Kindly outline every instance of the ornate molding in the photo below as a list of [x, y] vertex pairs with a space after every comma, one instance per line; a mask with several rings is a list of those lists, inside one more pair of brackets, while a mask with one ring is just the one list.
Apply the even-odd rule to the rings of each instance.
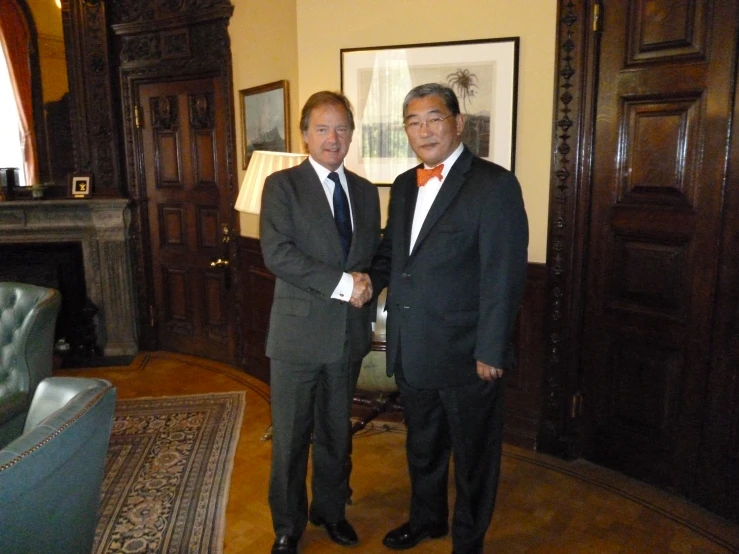
[[74, 149], [74, 166], [77, 171], [92, 173], [94, 180], [93, 196], [121, 196], [120, 170], [118, 154], [118, 137], [111, 90], [111, 71], [108, 59], [108, 37], [106, 25], [105, 2], [86, 0], [70, 0], [62, 3], [62, 19], [64, 30], [68, 69], [70, 76], [70, 112]]
[[579, 147], [585, 110], [584, 101], [587, 72], [588, 27], [586, 20], [588, 9], [587, 2], [561, 0], [559, 5], [556, 86], [555, 122], [553, 132], [553, 139], [556, 149], [551, 172], [547, 263], [549, 283], [547, 334], [547, 361], [543, 386], [542, 418], [538, 442], [540, 450], [568, 458], [576, 456], [578, 448], [576, 427], [569, 416], [569, 398], [576, 390], [577, 376], [573, 374], [577, 326], [577, 310], [573, 308], [577, 291], [572, 284], [580, 278], [573, 269], [575, 254], [578, 250], [577, 223], [578, 187], [583, 154]]

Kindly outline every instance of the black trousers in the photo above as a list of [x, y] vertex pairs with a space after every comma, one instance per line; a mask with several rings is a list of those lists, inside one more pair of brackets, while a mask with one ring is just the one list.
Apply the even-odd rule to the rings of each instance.
[[308, 459], [312, 439], [312, 472], [310, 513], [332, 523], [344, 519], [350, 467], [348, 462], [351, 442], [350, 427], [351, 402], [361, 362], [349, 362], [345, 355], [343, 361], [329, 364], [300, 364], [271, 360], [271, 369], [272, 459], [269, 492], [269, 501], [275, 534], [300, 538], [306, 526], [309, 512], [306, 482]]
[[503, 430], [504, 396], [504, 384], [500, 379], [490, 382], [481, 380], [473, 384], [437, 389], [418, 389], [410, 386], [403, 377], [402, 368], [395, 368], [396, 380], [404, 406], [404, 413], [408, 430], [406, 446], [411, 489], [410, 521], [413, 527], [444, 522], [448, 520], [448, 480], [450, 456], [453, 451], [456, 495], [452, 524], [454, 554], [482, 554], [483, 540], [493, 515], [500, 472]]

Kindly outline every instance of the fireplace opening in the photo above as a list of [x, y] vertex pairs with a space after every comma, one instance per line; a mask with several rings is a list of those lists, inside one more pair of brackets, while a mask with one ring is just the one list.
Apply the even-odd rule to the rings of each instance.
[[62, 298], [62, 303], [55, 330], [55, 352], [61, 360], [63, 366], [76, 365], [77, 361], [86, 360], [101, 353], [97, 343], [94, 321], [98, 309], [89, 299], [86, 292], [82, 245], [78, 242], [62, 242], [58, 243], [34, 243], [0, 244], [0, 281], [12, 281], [54, 288], [60, 291]]

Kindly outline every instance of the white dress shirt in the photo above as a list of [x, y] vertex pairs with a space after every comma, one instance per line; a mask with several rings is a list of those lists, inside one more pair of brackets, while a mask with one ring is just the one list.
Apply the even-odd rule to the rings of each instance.
[[[333, 200], [333, 195], [335, 184], [328, 176], [331, 171], [316, 162], [313, 158], [309, 156], [309, 161], [316, 172], [322, 184], [332, 214], [334, 213]], [[343, 273], [342, 277], [330, 297], [336, 299], [346, 302], [350, 300], [354, 285], [354, 278], [348, 273]], [[339, 176], [340, 181], [348, 200], [349, 198], [349, 192], [343, 164], [335, 171]], [[352, 225], [352, 229], [354, 229], [354, 222], [353, 213], [351, 207], [351, 201], [349, 201], [349, 206]]]
[[[441, 178], [435, 177], [431, 178], [424, 186], [419, 187], [412, 225], [409, 249], [409, 255], [412, 251], [424, 222], [432, 205], [440, 190], [445, 179], [451, 168], [463, 151], [464, 145], [461, 143], [448, 158], [442, 162], [444, 165]], [[423, 165], [427, 169], [433, 169], [433, 168]]]

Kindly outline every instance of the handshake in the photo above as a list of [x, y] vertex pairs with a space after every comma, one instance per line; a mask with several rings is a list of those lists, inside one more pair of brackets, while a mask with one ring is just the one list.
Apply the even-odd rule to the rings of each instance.
[[351, 297], [349, 303], [355, 308], [359, 308], [361, 307], [372, 298], [373, 290], [370, 278], [366, 273], [352, 272], [351, 275], [354, 281], [354, 284]]

